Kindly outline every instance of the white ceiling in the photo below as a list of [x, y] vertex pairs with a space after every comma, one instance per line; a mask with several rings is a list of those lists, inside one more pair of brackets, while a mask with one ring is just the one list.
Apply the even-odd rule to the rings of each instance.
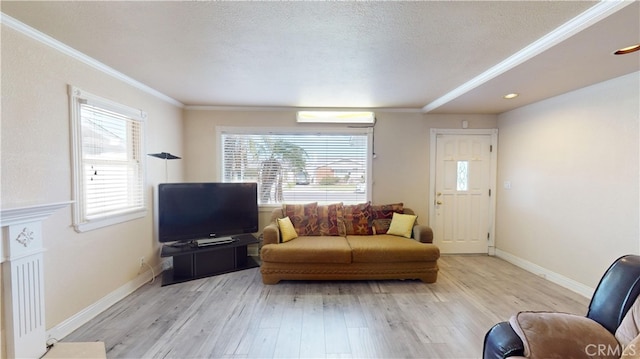
[[[346, 108], [389, 108], [437, 113], [499, 113], [591, 84], [640, 70], [640, 53], [613, 57], [612, 52], [621, 47], [640, 43], [640, 5], [639, 1], [617, 2], [570, 1], [431, 1], [405, 2], [276, 2], [140, 1], [136, 2], [84, 1], [2, 1], [1, 10], [5, 14], [188, 106]], [[501, 98], [507, 92], [519, 92], [521, 96], [509, 101]]]

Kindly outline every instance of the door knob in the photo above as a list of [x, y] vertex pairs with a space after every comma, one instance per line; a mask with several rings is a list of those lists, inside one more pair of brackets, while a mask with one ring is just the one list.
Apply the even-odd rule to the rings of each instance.
[[437, 201], [436, 204], [439, 205], [443, 204], [443, 202], [441, 201]]

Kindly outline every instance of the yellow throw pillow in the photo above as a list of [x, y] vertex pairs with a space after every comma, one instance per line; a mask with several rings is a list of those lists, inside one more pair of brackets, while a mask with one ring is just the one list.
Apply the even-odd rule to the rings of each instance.
[[296, 238], [298, 237], [297, 233], [289, 217], [284, 217], [286, 218], [278, 218], [277, 221], [278, 225], [280, 229], [282, 240], [283, 243]]
[[417, 217], [416, 215], [393, 213], [392, 219], [387, 233], [388, 234], [406, 237], [407, 238], [411, 238], [412, 230]]

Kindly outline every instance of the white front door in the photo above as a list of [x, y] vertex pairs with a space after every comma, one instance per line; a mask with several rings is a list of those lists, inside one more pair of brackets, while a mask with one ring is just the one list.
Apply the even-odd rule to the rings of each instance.
[[488, 253], [493, 241], [494, 206], [495, 186], [495, 154], [494, 150], [496, 134], [435, 133], [435, 172], [432, 176], [434, 193], [432, 193], [431, 222], [434, 232], [434, 243], [439, 246], [442, 253]]

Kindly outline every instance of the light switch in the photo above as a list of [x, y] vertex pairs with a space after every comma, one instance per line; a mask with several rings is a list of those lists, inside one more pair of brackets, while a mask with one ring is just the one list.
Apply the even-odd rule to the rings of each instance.
[[513, 187], [512, 186], [511, 181], [504, 181], [503, 185], [504, 189], [509, 190]]

